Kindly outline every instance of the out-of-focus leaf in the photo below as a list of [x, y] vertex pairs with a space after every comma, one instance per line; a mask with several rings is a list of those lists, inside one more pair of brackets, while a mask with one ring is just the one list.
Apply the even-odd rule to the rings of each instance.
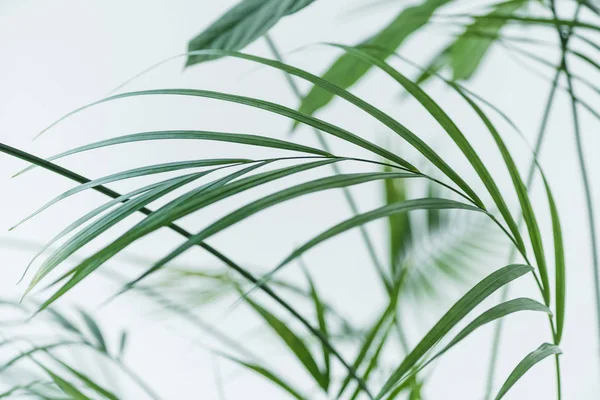
[[[412, 239], [412, 243], [400, 260], [398, 281], [402, 288], [401, 295], [421, 304], [427, 300], [442, 301], [449, 287], [440, 288], [439, 282], [443, 282], [447, 285], [452, 284], [463, 285], [468, 284], [490, 272], [485, 266], [490, 264], [504, 254], [511, 244], [509, 239], [501, 232], [493, 222], [477, 215], [449, 211], [441, 214], [438, 210], [428, 210], [427, 219], [430, 229], [424, 234], [416, 236]], [[433, 229], [436, 223], [438, 228]]]
[[127, 331], [122, 331], [120, 336], [117, 357], [118, 359], [122, 359], [125, 353], [127, 345], [128, 336]]
[[96, 342], [96, 347], [102, 352], [108, 355], [108, 350], [106, 342], [103, 334], [100, 328], [94, 319], [86, 312], [80, 309], [80, 313], [84, 321], [90, 332], [93, 336]]
[[95, 382], [88, 376], [70, 366], [64, 362], [54, 357], [53, 358], [57, 361], [64, 367], [70, 371], [74, 375], [78, 378], [89, 388], [93, 391], [100, 395], [104, 398], [111, 400], [119, 400], [117, 396], [108, 390], [104, 388]]
[[[228, 11], [201, 33], [192, 39], [188, 45], [189, 51], [208, 49], [240, 50], [265, 34], [282, 18], [298, 11], [311, 4], [315, 0], [244, 0]], [[213, 56], [191, 55], [187, 61], [186, 66], [217, 58]]]
[[[370, 349], [381, 330], [390, 325], [390, 320], [393, 316], [395, 311], [395, 302], [390, 302], [390, 304], [369, 330], [365, 336], [360, 349], [353, 364], [353, 369], [357, 371], [362, 364]], [[340, 398], [350, 382], [352, 378], [350, 374], [348, 374], [342, 383], [338, 392], [336, 398]]]
[[[409, 213], [393, 214], [388, 217], [390, 256], [390, 265], [394, 273], [402, 253], [403, 255], [410, 244], [412, 234], [410, 224]], [[407, 191], [407, 181], [403, 179], [398, 179], [394, 180], [388, 180], [384, 181], [386, 205], [402, 202], [408, 200]], [[390, 172], [390, 167], [385, 167], [384, 171]]]
[[[379, 32], [359, 45], [372, 47], [377, 55], [383, 59], [389, 56], [411, 35], [427, 24], [430, 18], [437, 9], [450, 1], [448, 0], [424, 0], [421, 4], [409, 7], [400, 12], [393, 21]], [[344, 88], [348, 88], [355, 84], [359, 79], [367, 73], [371, 65], [348, 54], [344, 54], [333, 63], [323, 75], [324, 79]], [[315, 85], [304, 98], [299, 108], [300, 111], [311, 115], [328, 104], [333, 98], [333, 94]]]
[[445, 209], [458, 209], [481, 212], [481, 209], [466, 204], [452, 200], [432, 198], [433, 199], [424, 198], [420, 199], [409, 200], [401, 203], [396, 203], [384, 206], [368, 212], [353, 217], [334, 226], [308, 241], [294, 251], [267, 274], [266, 274], [256, 286], [259, 286], [270, 280], [276, 272], [307, 251], [321, 243], [344, 232], [372, 221], [398, 213], [404, 213], [416, 210], [422, 210], [430, 208]]
[[278, 386], [296, 399], [299, 400], [309, 400], [301, 394], [298, 390], [294, 388], [275, 373], [259, 365], [251, 363], [246, 362], [238, 359], [231, 356], [219, 353], [224, 357], [236, 363], [256, 372], [272, 382]]
[[418, 84], [425, 82], [434, 73], [438, 72], [446, 65], [450, 67], [452, 71], [453, 80], [459, 81], [470, 79], [480, 66], [491, 47], [497, 39], [501, 30], [507, 23], [508, 19], [492, 19], [493, 16], [513, 14], [524, 7], [531, 0], [510, 0], [495, 5], [486, 18], [476, 18], [474, 22], [467, 26], [462, 34], [457, 37], [455, 41], [445, 48], [431, 60], [427, 69], [417, 79]]
[[[476, 19], [453, 44], [448, 52], [450, 59], [449, 63], [453, 73], [453, 80], [465, 80], [470, 78], [477, 69], [489, 50], [495, 40], [493, 37], [498, 35], [499, 31], [503, 28], [507, 21], [505, 20]], [[520, 9], [530, 1], [528, 0], [511, 0], [497, 4], [489, 15], [493, 16], [498, 15], [509, 15], [514, 13]], [[488, 37], [478, 36], [477, 33], [483, 33], [490, 36]]]
[[[381, 336], [379, 343], [374, 352], [370, 357], [367, 367], [363, 375], [363, 381], [367, 382], [371, 374], [377, 367], [379, 362], [379, 358], [385, 345], [387, 341], [388, 336], [393, 324], [390, 324]], [[354, 392], [350, 400], [355, 400], [360, 393], [360, 387], [357, 387]]]
[[53, 372], [48, 368], [44, 366], [39, 363], [37, 363], [51, 378], [60, 390], [67, 394], [71, 399], [76, 400], [93, 400], [88, 397], [71, 383], [59, 376]]
[[322, 374], [306, 344], [284, 323], [264, 308], [248, 298], [249, 297], [245, 297], [246, 302], [258, 313], [284, 342], [288, 347], [296, 356], [306, 369], [319, 385], [322, 389], [327, 390], [328, 383], [326, 377]]
[[[329, 330], [327, 324], [325, 308], [307, 268], [303, 266], [310, 288], [310, 292], [314, 305], [319, 327], [319, 329], [324, 337], [329, 341]], [[324, 370], [325, 385], [326, 383], [325, 391], [328, 391], [331, 378], [331, 353], [328, 347], [323, 342], [322, 348], [325, 371]]]

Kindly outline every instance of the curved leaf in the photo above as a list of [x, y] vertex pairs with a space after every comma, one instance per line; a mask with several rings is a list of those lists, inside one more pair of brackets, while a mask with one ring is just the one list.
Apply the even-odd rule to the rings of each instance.
[[[166, 130], [164, 131], [158, 131], [142, 132], [120, 136], [96, 142], [78, 147], [47, 158], [46, 161], [53, 161], [71, 155], [83, 152], [110, 146], [141, 141], [166, 140], [202, 140], [224, 142], [279, 149], [324, 156], [329, 157], [330, 153], [311, 147], [291, 142], [264, 136], [246, 134], [191, 130]], [[34, 164], [14, 175], [19, 175], [37, 166]]]
[[394, 389], [414, 365], [459, 322], [472, 310], [484, 300], [501, 287], [533, 270], [532, 266], [514, 264], [502, 268], [489, 275], [476, 285], [451, 307], [449, 311], [442, 317], [403, 361], [397, 369], [393, 372], [376, 397], [376, 399], [381, 399], [385, 394]]
[[476, 172], [487, 189], [507, 224], [514, 237], [515, 243], [522, 253], [525, 253], [525, 246], [517, 225], [509, 210], [501, 193], [494, 180], [478, 154], [464, 135], [454, 122], [439, 105], [416, 84], [407, 78], [398, 71], [382, 60], [372, 56], [360, 49], [339, 45], [332, 45], [341, 48], [353, 55], [380, 68], [406, 89], [430, 114], [448, 134], [465, 156]]
[[264, 197], [236, 210], [233, 212], [223, 217], [200, 232], [192, 236], [185, 242], [159, 261], [149, 269], [126, 286], [130, 287], [156, 271], [192, 247], [209, 237], [257, 213], [265, 209], [300, 196], [325, 190], [350, 186], [383, 179], [404, 178], [412, 178], [419, 177], [419, 175], [403, 172], [401, 173], [380, 173], [346, 174], [338, 175], [319, 179], [294, 186]]
[[548, 343], [544, 343], [537, 349], [526, 356], [515, 368], [509, 376], [495, 398], [495, 400], [500, 400], [519, 379], [530, 369], [536, 364], [549, 356], [561, 354], [562, 352], [559, 347]]
[[[392, 22], [372, 37], [358, 45], [377, 47], [376, 53], [380, 58], [384, 59], [391, 55], [407, 38], [427, 24], [430, 18], [437, 9], [451, 0], [425, 0], [420, 4], [406, 8], [399, 13]], [[363, 62], [349, 54], [344, 54], [335, 61], [322, 76], [323, 79], [342, 88], [349, 88], [364, 76], [371, 69], [371, 64]], [[308, 94], [303, 98], [298, 111], [311, 115], [327, 105], [335, 97], [332, 93], [318, 86], [313, 86]]]
[[158, 89], [154, 90], [150, 90], [122, 93], [107, 97], [74, 110], [60, 118], [40, 132], [38, 136], [44, 133], [57, 124], [73, 115], [96, 105], [112, 101], [131, 97], [164, 95], [185, 96], [207, 98], [244, 105], [250, 107], [262, 110], [301, 122], [353, 144], [393, 162], [407, 169], [415, 171], [418, 170], [414, 166], [398, 156], [366, 140], [361, 137], [346, 130], [324, 121], [318, 119], [285, 106], [275, 103], [255, 98], [214, 91], [190, 89]]

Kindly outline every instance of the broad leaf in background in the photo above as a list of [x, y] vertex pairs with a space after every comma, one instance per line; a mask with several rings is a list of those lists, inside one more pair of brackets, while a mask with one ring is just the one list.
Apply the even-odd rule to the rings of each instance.
[[[427, 80], [434, 73], [436, 73], [446, 66], [450, 67], [452, 71], [452, 80], [457, 81], [470, 79], [478, 68], [494, 43], [499, 37], [500, 31], [509, 20], [507, 19], [491, 19], [487, 18], [477, 19], [476, 17], [474, 22], [466, 27], [463, 33], [451, 44], [434, 57], [430, 63], [426, 71], [416, 80], [419, 84]], [[496, 5], [485, 17], [501, 15], [511, 15], [524, 7], [530, 0], [510, 0]]]
[[[375, 50], [368, 50], [375, 52], [378, 57], [384, 59], [391, 55], [408, 37], [427, 24], [430, 18], [437, 9], [451, 0], [425, 0], [422, 4], [404, 9], [391, 23], [378, 33], [360, 44], [360, 46], [368, 46]], [[358, 59], [350, 54], [344, 54], [334, 62], [330, 68], [323, 75], [324, 79], [343, 88], [349, 88], [365, 75], [371, 67], [370, 64]], [[311, 115], [328, 104], [333, 98], [333, 94], [315, 85], [301, 103], [299, 111], [306, 113]]]
[[[283, 17], [294, 13], [311, 4], [314, 0], [244, 0], [227, 12], [205, 30], [194, 38], [188, 44], [188, 50], [193, 51], [207, 49], [240, 50], [265, 34]], [[217, 56], [192, 55], [187, 58], [186, 66], [218, 58]]]

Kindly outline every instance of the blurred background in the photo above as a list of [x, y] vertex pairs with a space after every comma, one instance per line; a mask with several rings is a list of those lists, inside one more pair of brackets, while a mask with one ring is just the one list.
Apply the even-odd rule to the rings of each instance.
[[[291, 135], [289, 120], [271, 114], [213, 100], [172, 97], [133, 98], [100, 105], [63, 122], [33, 141], [42, 129], [67, 112], [102, 97], [135, 74], [164, 59], [186, 51], [187, 42], [237, 2], [233, 1], [138, 1], [0, 0], [0, 141], [40, 156], [49, 156], [83, 144], [133, 132], [162, 129], [202, 129], [252, 133], [319, 146], [312, 131], [304, 126]], [[192, 307], [196, 323], [168, 312], [140, 293], [130, 293], [104, 304], [121, 286], [123, 276], [134, 276], [180, 243], [179, 237], [163, 229], [133, 245], [59, 301], [59, 308], [83, 308], [99, 322], [110, 346], [117, 348], [121, 330], [129, 332], [124, 363], [165, 399], [281, 398], [281, 391], [262, 378], [212, 354], [208, 349], [222, 346], [218, 338], [198, 326], [212, 326], [261, 355], [276, 371], [302, 385], [309, 380], [258, 318], [244, 306], [231, 307], [237, 298], [207, 299], [220, 291], [175, 290], [166, 279], [160, 282], [161, 291]], [[554, 105], [541, 162], [555, 194], [563, 225], [567, 264], [567, 309], [562, 361], [564, 399], [597, 399], [600, 392], [600, 355], [593, 302], [593, 282], [583, 192], [577, 166], [568, 96], [560, 91]], [[17, 284], [27, 264], [40, 247], [73, 220], [104, 201], [99, 194], [87, 191], [60, 203], [12, 232], [7, 229], [74, 183], [40, 169], [11, 179], [26, 164], [4, 155], [0, 157], [0, 291], [3, 299], [18, 300], [28, 284]], [[294, 200], [263, 212], [211, 238], [210, 243], [256, 273], [272, 268], [298, 244], [351, 215], [340, 191], [328, 191]], [[319, 75], [340, 52], [319, 42], [356, 44], [383, 25], [408, 1], [321, 0], [279, 23], [270, 33], [289, 63]], [[311, 250], [303, 259], [323, 297], [354, 324], [367, 326], [387, 301], [356, 229]], [[539, 125], [552, 73], [496, 45], [468, 86], [507, 114], [532, 143]], [[158, 88], [202, 88], [255, 96], [295, 107], [299, 104], [280, 72], [239, 60], [223, 59], [184, 69], [184, 57], [169, 62], [128, 84], [123, 90]], [[61, 164], [92, 178], [154, 162], [207, 157], [260, 157], [275, 154], [271, 151], [213, 142], [161, 141], [104, 149], [68, 158]], [[493, 328], [491, 324], [478, 331], [425, 373], [424, 399], [483, 399]], [[454, 167], [476, 184], [476, 176], [443, 131], [419, 104], [409, 99], [387, 75], [374, 70], [352, 90], [401, 121], [451, 161]], [[501, 244], [492, 255], [472, 260], [476, 266], [466, 285], [441, 276], [430, 281], [442, 295], [435, 299], [407, 298], [403, 310], [409, 342], [413, 345], [466, 288], [507, 262], [510, 246]], [[471, 109], [443, 84], [432, 81], [425, 89], [448, 111], [492, 168], [502, 187], [510, 189], [510, 179], [490, 136]], [[545, 315], [517, 314], [506, 320], [495, 386], [499, 385], [523, 356], [549, 337]], [[336, 101], [318, 115], [422, 164], [389, 130], [343, 101]], [[411, 37], [401, 48], [401, 55], [424, 65], [458, 31], [441, 21]], [[554, 365], [549, 360], [533, 368], [505, 398], [509, 399], [546, 399], [554, 397]], [[275, 185], [220, 203], [184, 219], [181, 224], [194, 232], [244, 203], [282, 187]], [[582, 111], [582, 128], [595, 202], [599, 197], [598, 122]], [[138, 386], [122, 373], [100, 363], [92, 365], [123, 398], [145, 398]], [[507, 123], [498, 119], [498, 127], [523, 172], [530, 162], [531, 149]], [[382, 183], [371, 183], [351, 189], [362, 211], [373, 209], [385, 201]], [[199, 249], [178, 258], [173, 268], [218, 270], [220, 265]], [[388, 254], [386, 220], [367, 225], [382, 259]], [[508, 27], [505, 31], [554, 42], [555, 31]], [[532, 279], [521, 279], [510, 285], [512, 296], [538, 295]], [[135, 216], [77, 256], [78, 260], [141, 219]], [[535, 209], [548, 215], [543, 188], [538, 178], [531, 192]], [[307, 283], [298, 265], [286, 269], [281, 276], [303, 287]], [[271, 57], [264, 40], [257, 40], [245, 52]], [[360, 152], [345, 144], [331, 141], [337, 154], [360, 156]], [[559, 55], [554, 47], [535, 47], [537, 54], [557, 62]], [[464, 0], [443, 11], [455, 15], [476, 3]], [[395, 58], [389, 62], [413, 78], [417, 70]], [[541, 217], [541, 231], [551, 247], [551, 221]], [[581, 90], [580, 97], [594, 105], [598, 95]], [[559, 3], [565, 16], [572, 16], [572, 2]], [[594, 81], [594, 72], [581, 65], [579, 74]], [[7, 371], [0, 373], [0, 384], [11, 386]], [[132, 187], [127, 181], [113, 185], [121, 191]], [[386, 349], [385, 360], [394, 360], [394, 349]], [[323, 172], [309, 172], [303, 178], [323, 176]], [[42, 334], [41, 328], [31, 326], [31, 335]], [[83, 366], [91, 362], [83, 355], [78, 355]], [[510, 205], [519, 204], [511, 191]], [[410, 189], [417, 193], [425, 189], [417, 185]], [[496, 304], [499, 295], [485, 305]], [[309, 87], [299, 82], [304, 93]]]

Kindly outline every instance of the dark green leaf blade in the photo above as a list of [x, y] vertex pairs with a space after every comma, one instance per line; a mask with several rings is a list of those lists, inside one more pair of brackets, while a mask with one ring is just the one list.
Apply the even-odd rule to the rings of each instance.
[[544, 343], [537, 349], [526, 356], [515, 368], [509, 376], [495, 398], [495, 400], [500, 400], [525, 373], [536, 364], [548, 357], [548, 356], [561, 354], [562, 352], [559, 347], [548, 343]]
[[[63, 277], [72, 275], [71, 279], [40, 306], [38, 312], [47, 307], [104, 263], [132, 243], [164, 226], [168, 226], [180, 218], [211, 204], [244, 191], [269, 182], [336, 162], [343, 159], [327, 159], [327, 160], [295, 165], [259, 174], [236, 181], [228, 185], [223, 184], [230, 180], [259, 167], [265, 163], [258, 164], [232, 174], [210, 184], [217, 187], [209, 191], [204, 191], [204, 186], [180, 196], [152, 213], [145, 219], [134, 226], [116, 240], [79, 264]], [[197, 195], [199, 190], [203, 191], [203, 195]]]
[[68, 190], [48, 202], [15, 225], [13, 229], [27, 221], [53, 205], [69, 197], [86, 190], [113, 182], [139, 177], [155, 174], [177, 171], [184, 169], [205, 167], [219, 165], [226, 165], [251, 162], [251, 160], [245, 159], [218, 159], [216, 160], [200, 160], [176, 162], [152, 165], [123, 171], [96, 179]]
[[395, 154], [357, 135], [337, 126], [282, 105], [275, 103], [255, 98], [214, 91], [190, 89], [158, 89], [116, 94], [88, 104], [66, 114], [40, 132], [38, 137], [62, 121], [82, 111], [100, 104], [131, 97], [166, 95], [207, 98], [243, 105], [262, 110], [301, 122], [353, 144], [393, 162], [407, 169], [417, 171], [413, 165]]
[[[123, 144], [143, 141], [166, 140], [199, 140], [214, 141], [247, 145], [252, 146], [272, 148], [324, 156], [332, 156], [327, 152], [316, 148], [295, 143], [265, 136], [247, 134], [223, 132], [192, 130], [166, 130], [162, 131], [156, 131], [140, 132], [116, 137], [84, 145], [55, 155], [46, 159], [46, 161], [54, 161], [71, 155], [102, 148]], [[14, 175], [19, 175], [37, 166], [34, 164]]]
[[566, 282], [565, 259], [562, 230], [557, 208], [551, 189], [543, 172], [542, 177], [544, 182], [551, 214], [554, 241], [555, 257], [555, 267], [556, 305], [556, 344], [560, 344], [564, 327], [566, 291]]
[[[189, 42], [188, 47], [189, 51], [208, 49], [240, 50], [265, 34], [282, 18], [298, 11], [311, 4], [315, 0], [244, 0], [227, 12], [216, 21]], [[192, 55], [188, 57], [186, 64], [188, 66], [216, 58], [215, 56]]]
[[504, 317], [513, 313], [523, 311], [534, 311], [543, 312], [551, 315], [552, 313], [548, 307], [534, 300], [527, 298], [517, 298], [497, 305], [486, 311], [477, 317], [462, 330], [440, 351], [431, 358], [420, 369], [449, 350], [477, 329], [482, 326], [488, 323]]
[[371, 173], [343, 174], [319, 179], [294, 186], [264, 197], [237, 209], [229, 214], [225, 216], [191, 237], [181, 245], [159, 261], [144, 273], [127, 285], [128, 288], [132, 286], [156, 271], [189, 249], [213, 235], [261, 211], [273, 206], [301, 196], [325, 190], [340, 188], [369, 182], [383, 179], [404, 178], [410, 178], [421, 177], [415, 174], [402, 172], [400, 173]]
[[496, 183], [478, 154], [459, 128], [444, 110], [426, 93], [417, 85], [384, 61], [367, 53], [363, 50], [341, 45], [332, 45], [341, 48], [353, 55], [380, 68], [406, 89], [430, 114], [448, 134], [465, 156], [484, 184], [514, 237], [515, 243], [522, 253], [525, 253], [525, 246], [517, 225]]
[[541, 276], [544, 299], [547, 305], [550, 303], [550, 286], [542, 238], [535, 213], [529, 197], [528, 190], [509, 151], [502, 138], [491, 121], [478, 105], [456, 85], [452, 85], [455, 89], [468, 103], [478, 115], [484, 123], [491, 134], [501, 153], [506, 166], [508, 170], [520, 203], [523, 217], [527, 226], [538, 267]]
[[392, 373], [390, 377], [383, 386], [376, 398], [381, 399], [385, 394], [394, 389], [409, 371], [421, 358], [430, 349], [437, 343], [459, 322], [473, 309], [484, 300], [501, 287], [533, 270], [532, 266], [514, 264], [502, 268], [492, 273], [477, 284], [452, 306], [448, 312], [442, 317], [403, 361], [397, 369]]

